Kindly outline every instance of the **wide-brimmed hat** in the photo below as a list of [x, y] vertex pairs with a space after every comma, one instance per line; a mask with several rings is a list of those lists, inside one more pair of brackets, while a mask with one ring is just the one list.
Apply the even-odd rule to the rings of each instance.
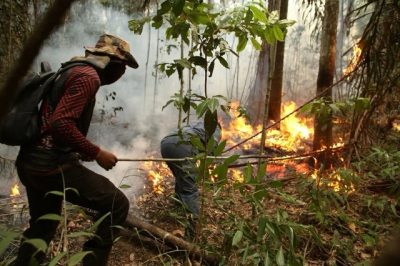
[[114, 36], [109, 34], [104, 34], [100, 36], [100, 37], [95, 47], [85, 47], [86, 51], [93, 54], [106, 55], [120, 59], [126, 62], [127, 65], [133, 68], [138, 68], [138, 64], [136, 60], [130, 52], [130, 46], [126, 41], [119, 37]]

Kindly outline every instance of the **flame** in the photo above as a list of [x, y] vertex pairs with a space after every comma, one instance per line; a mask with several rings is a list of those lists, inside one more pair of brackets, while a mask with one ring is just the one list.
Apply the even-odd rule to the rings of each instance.
[[352, 72], [358, 64], [361, 58], [361, 56], [362, 50], [358, 44], [353, 46], [353, 56], [349, 64], [344, 70], [343, 72], [345, 76]]
[[20, 185], [16, 184], [11, 188], [11, 192], [10, 196], [12, 197], [16, 197], [21, 195], [20, 194], [19, 186]]
[[393, 122], [392, 126], [393, 124], [393, 129], [397, 131], [400, 131], [400, 122]]
[[148, 179], [151, 183], [153, 188], [153, 192], [158, 194], [162, 194], [164, 191], [163, 182], [164, 178], [168, 176], [172, 176], [172, 174], [170, 170], [165, 162], [161, 163], [157, 162], [148, 161], [146, 162], [141, 163], [140, 168], [144, 170], [146, 173]]
[[[267, 146], [274, 147], [278, 147], [281, 149], [288, 151], [297, 151], [305, 148], [304, 146], [305, 140], [310, 139], [313, 135], [313, 129], [311, 126], [311, 120], [307, 119], [302, 119], [293, 114], [280, 123], [280, 130], [276, 129], [269, 129], [267, 133], [266, 140]], [[239, 115], [239, 102], [231, 102], [231, 114], [233, 118], [227, 126], [223, 123], [222, 138], [223, 139], [227, 140], [227, 146], [232, 146], [242, 140], [254, 135], [262, 130], [262, 126], [258, 125], [254, 127], [248, 123], [245, 117]], [[241, 146], [244, 150], [248, 150], [254, 147], [259, 147], [261, 133]], [[282, 109], [282, 115], [285, 116], [296, 109], [296, 103], [289, 101], [291, 102], [284, 103]]]
[[[312, 138], [314, 133], [312, 121], [313, 120], [299, 117], [295, 113], [281, 121], [279, 130], [274, 128], [268, 129], [266, 137], [266, 146], [289, 152], [297, 152], [299, 151], [306, 152], [311, 150]], [[232, 119], [229, 121], [220, 121], [222, 128], [222, 139], [227, 141], [227, 148], [255, 135], [262, 130], [262, 125], [253, 126], [248, 122], [244, 116], [240, 116], [240, 110], [239, 101], [231, 102], [230, 110]], [[285, 161], [285, 164], [277, 164], [267, 163], [266, 175], [277, 179], [284, 178], [290, 171], [300, 174], [305, 174], [317, 179], [317, 171], [312, 172], [310, 165], [306, 163], [300, 163], [293, 161]], [[164, 178], [168, 176], [173, 177], [171, 172], [166, 163], [152, 162], [143, 162], [140, 167], [146, 171], [147, 177], [151, 183], [153, 188], [153, 192], [160, 194], [165, 191]], [[260, 143], [261, 133], [247, 142], [241, 144], [240, 149], [258, 151]], [[229, 179], [235, 183], [244, 181], [243, 171], [231, 168], [228, 172]], [[282, 108], [282, 117], [291, 113], [297, 108], [295, 102], [285, 102]], [[328, 186], [336, 190], [341, 188], [343, 182], [341, 181], [340, 176], [331, 176], [329, 182]], [[339, 138], [337, 143], [334, 144], [332, 148], [343, 146], [344, 144], [343, 140]], [[211, 176], [211, 181], [214, 182], [216, 177]], [[354, 189], [350, 187], [345, 189], [349, 190]]]

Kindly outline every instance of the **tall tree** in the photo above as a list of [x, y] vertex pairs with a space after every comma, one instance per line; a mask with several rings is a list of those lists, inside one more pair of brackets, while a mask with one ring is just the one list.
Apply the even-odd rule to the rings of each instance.
[[[271, 82], [271, 91], [269, 103], [269, 116], [268, 114], [270, 120], [278, 121], [281, 116], [282, 92], [283, 74], [284, 60], [284, 56], [285, 42], [283, 41], [277, 43], [275, 61], [274, 71]], [[280, 0], [280, 7], [276, 7], [280, 9], [280, 19], [286, 19], [288, 11], [288, 0]]]
[[31, 28], [30, 13], [29, 15], [30, 0], [23, 0], [19, 1], [11, 0], [0, 1], [0, 83], [4, 82], [4, 76], [7, 72], [9, 67], [13, 64], [22, 48], [30, 32]]
[[[317, 82], [317, 89], [316, 93], [322, 97], [323, 101], [328, 104], [332, 102], [332, 89], [330, 87], [333, 83], [335, 72], [336, 40], [337, 26], [338, 22], [339, 0], [326, 0], [325, 3], [323, 20], [322, 24], [321, 39], [319, 64], [319, 68]], [[323, 147], [329, 147], [332, 143], [332, 114], [328, 111], [326, 112], [322, 112], [315, 116], [314, 127], [314, 136], [313, 147], [315, 151]]]
[[260, 124], [262, 120], [266, 88], [268, 83], [269, 58], [269, 44], [263, 42], [261, 51], [258, 56], [258, 61], [254, 83], [250, 89], [249, 94], [247, 100], [246, 108], [250, 117], [251, 117], [252, 124]]

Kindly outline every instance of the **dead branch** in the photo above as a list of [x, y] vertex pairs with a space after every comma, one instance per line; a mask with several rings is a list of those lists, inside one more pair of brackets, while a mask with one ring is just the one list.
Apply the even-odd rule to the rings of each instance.
[[[130, 215], [127, 219], [125, 224], [128, 228], [132, 229], [137, 228], [139, 232], [142, 232], [153, 237], [163, 241], [167, 244], [181, 249], [186, 251], [197, 259], [202, 259], [206, 261], [211, 265], [217, 265], [221, 258], [216, 254], [212, 254], [205, 250], [203, 250], [198, 246], [192, 243], [186, 241], [181, 238], [177, 237], [170, 233], [152, 224], [148, 223], [133, 215]], [[135, 233], [137, 232], [135, 229]]]

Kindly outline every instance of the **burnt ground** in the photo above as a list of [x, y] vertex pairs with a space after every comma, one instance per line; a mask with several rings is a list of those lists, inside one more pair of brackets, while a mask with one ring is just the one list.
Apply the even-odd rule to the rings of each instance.
[[[367, 184], [359, 183], [356, 191], [346, 194], [340, 194], [343, 198], [336, 201], [329, 205], [328, 198], [332, 195], [337, 195], [332, 192], [326, 192], [327, 197], [322, 197], [325, 192], [321, 191], [321, 195], [325, 216], [323, 221], [312, 207], [314, 202], [311, 196], [312, 187], [315, 182], [309, 180], [304, 176], [291, 172], [287, 172], [283, 181], [279, 184], [271, 183], [268, 189], [268, 195], [261, 201], [264, 207], [265, 215], [271, 216], [271, 225], [278, 213], [284, 212], [289, 225], [293, 227], [299, 244], [297, 253], [302, 255], [309, 265], [328, 265], [325, 263], [335, 263], [339, 265], [353, 265], [358, 262], [372, 260], [378, 255], [386, 237], [398, 222], [398, 218], [382, 219], [383, 215], [387, 216], [393, 199], [381, 193], [371, 192], [366, 189]], [[226, 232], [236, 232], [238, 224], [234, 227], [235, 221], [243, 220], [248, 222], [252, 220], [253, 210], [246, 197], [253, 187], [245, 185], [239, 189], [230, 183], [220, 187], [211, 187], [202, 192], [203, 198], [203, 214], [206, 222], [202, 224], [201, 234], [197, 240], [202, 246], [220, 253], [228, 252], [229, 256], [225, 265], [241, 265], [241, 256], [233, 249], [229, 251], [224, 250]], [[109, 261], [109, 265], [114, 266], [143, 265], [206, 265], [190, 258], [186, 252], [163, 244], [161, 239], [156, 240], [148, 236], [139, 235], [134, 231], [125, 231], [122, 238], [114, 245]], [[155, 225], [175, 235], [184, 237], [185, 214], [173, 198], [173, 177], [165, 177], [162, 183], [163, 192], [159, 193], [149, 190], [133, 201], [131, 213], [145, 221]], [[71, 210], [68, 216], [67, 232], [76, 232], [88, 230], [91, 224], [89, 219], [79, 211]], [[19, 223], [20, 211], [15, 214], [2, 217], [1, 224], [6, 224], [10, 228], [24, 228], [24, 223]], [[71, 254], [78, 253], [84, 241], [83, 237], [69, 239], [67, 247]], [[52, 244], [49, 256], [53, 257], [62, 249], [65, 242], [60, 240], [62, 228]], [[14, 256], [18, 245], [15, 240], [0, 260], [0, 265]], [[376, 237], [375, 243], [371, 243], [373, 234], [381, 234], [381, 238]], [[309, 236], [311, 231], [315, 232], [314, 236]], [[367, 196], [368, 206], [365, 200]]]
[[[148, 265], [184, 265], [189, 264], [196, 265], [196, 260], [188, 260], [186, 253], [158, 242], [157, 239], [131, 231], [125, 230], [123, 235], [115, 244], [109, 259], [109, 266]], [[163, 182], [162, 187], [165, 191], [161, 194], [153, 192], [150, 188], [137, 198], [131, 204], [131, 213], [136, 216], [149, 223], [155, 224], [161, 228], [180, 237], [184, 237], [184, 214], [176, 203], [172, 197], [173, 191], [173, 181], [171, 177], [167, 177]], [[2, 210], [0, 213], [0, 230], [4, 225], [8, 230], [21, 231], [26, 227], [29, 218], [26, 207], [26, 200], [24, 196], [8, 198], [2, 199]], [[68, 233], [88, 231], [92, 223], [90, 217], [90, 212], [83, 211], [75, 206], [68, 206], [68, 218], [67, 227]], [[59, 231], [54, 240], [51, 244], [48, 255], [50, 258], [54, 258], [60, 251], [66, 249], [65, 240], [61, 240], [64, 231], [61, 225]], [[18, 245], [18, 241], [13, 241], [6, 251], [0, 258], [0, 265], [6, 265], [16, 254]], [[68, 238], [67, 247], [71, 254], [79, 252], [85, 240], [83, 237]], [[59, 265], [65, 265], [62, 261]]]

